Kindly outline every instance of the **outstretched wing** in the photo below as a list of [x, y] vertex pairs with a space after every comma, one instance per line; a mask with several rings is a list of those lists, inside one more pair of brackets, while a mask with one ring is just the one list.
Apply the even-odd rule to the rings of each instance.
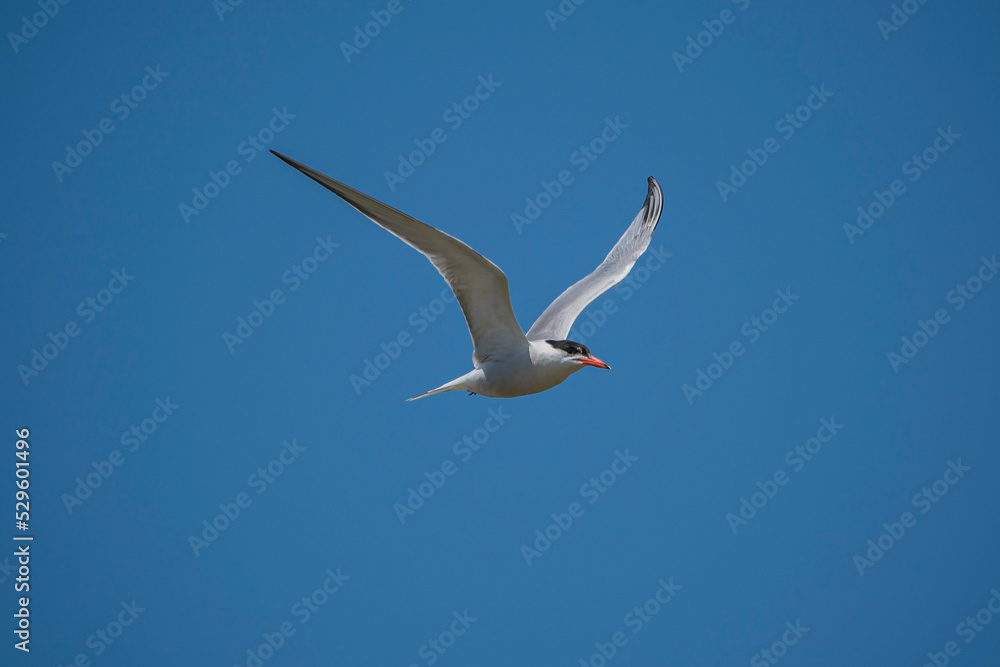
[[473, 362], [477, 368], [489, 358], [504, 358], [527, 346], [527, 341], [513, 313], [506, 276], [497, 266], [462, 242], [383, 203], [281, 154], [271, 151], [282, 160], [333, 192], [371, 220], [426, 256], [445, 279], [455, 294], [464, 314], [474, 345]]
[[648, 247], [661, 215], [663, 200], [662, 189], [651, 175], [648, 180], [648, 194], [639, 213], [601, 264], [590, 274], [567, 289], [554, 301], [550, 304], [528, 331], [526, 337], [530, 340], [565, 340], [575, 320], [592, 301], [626, 277], [638, 259]]

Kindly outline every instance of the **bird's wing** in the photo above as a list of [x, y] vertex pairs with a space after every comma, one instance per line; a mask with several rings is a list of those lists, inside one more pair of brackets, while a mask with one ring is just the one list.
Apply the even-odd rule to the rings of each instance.
[[275, 151], [270, 152], [333, 192], [371, 220], [426, 256], [448, 283], [455, 294], [464, 314], [474, 345], [473, 362], [477, 368], [489, 358], [499, 359], [510, 355], [527, 346], [527, 340], [513, 313], [506, 276], [497, 266], [459, 240]]
[[662, 189], [652, 175], [648, 180], [648, 193], [641, 210], [601, 264], [590, 274], [567, 289], [546, 308], [526, 334], [528, 340], [565, 340], [575, 320], [592, 301], [625, 278], [649, 244], [660, 217], [663, 201]]

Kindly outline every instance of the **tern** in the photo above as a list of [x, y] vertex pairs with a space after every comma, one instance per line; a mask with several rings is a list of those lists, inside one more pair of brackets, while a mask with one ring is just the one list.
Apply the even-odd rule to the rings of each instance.
[[592, 301], [624, 279], [650, 243], [661, 214], [663, 199], [661, 187], [651, 175], [648, 179], [648, 192], [640, 211], [604, 260], [594, 271], [568, 288], [548, 306], [525, 334], [522, 330], [512, 310], [507, 277], [496, 265], [459, 240], [290, 158], [272, 150], [274, 155], [334, 193], [365, 216], [427, 257], [452, 289], [464, 314], [473, 342], [473, 370], [436, 388], [409, 399], [411, 401], [448, 391], [462, 391], [494, 398], [510, 398], [539, 393], [560, 384], [571, 375], [587, 366], [610, 370], [607, 364], [591, 354], [588, 346], [566, 339], [575, 320]]

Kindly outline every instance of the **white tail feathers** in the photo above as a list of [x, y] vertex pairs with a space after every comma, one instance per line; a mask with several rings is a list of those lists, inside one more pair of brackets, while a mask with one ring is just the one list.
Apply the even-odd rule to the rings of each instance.
[[466, 383], [467, 375], [463, 375], [437, 388], [414, 397], [407, 399], [408, 402], [416, 400], [436, 394], [448, 391], [454, 391], [467, 390], [468, 388]]
[[424, 393], [414, 397], [408, 398], [407, 401], [413, 401], [430, 396], [436, 394], [448, 391], [457, 390], [462, 389], [459, 387], [442, 387]]

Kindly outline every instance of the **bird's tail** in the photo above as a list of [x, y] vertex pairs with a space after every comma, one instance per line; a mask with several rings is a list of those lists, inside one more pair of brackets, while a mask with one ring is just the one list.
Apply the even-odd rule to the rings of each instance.
[[436, 394], [448, 391], [458, 391], [468, 389], [466, 382], [468, 376], [462, 376], [451, 381], [437, 388], [411, 398], [407, 399], [407, 401], [413, 401]]

